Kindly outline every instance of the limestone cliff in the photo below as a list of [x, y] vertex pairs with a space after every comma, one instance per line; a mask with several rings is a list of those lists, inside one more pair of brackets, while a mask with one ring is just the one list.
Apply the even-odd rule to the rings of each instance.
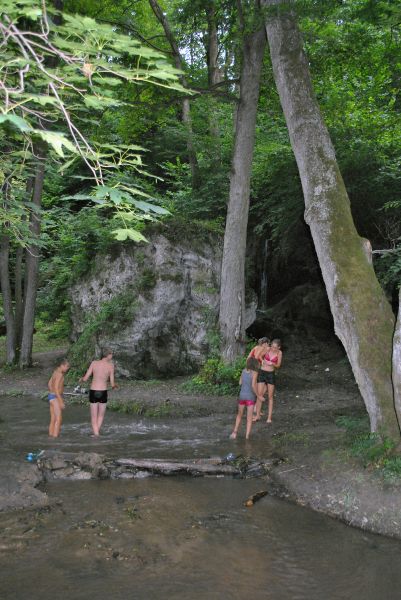
[[[114, 350], [118, 373], [127, 377], [148, 378], [193, 372], [204, 360], [209, 350], [210, 333], [218, 317], [221, 257], [221, 242], [212, 234], [202, 241], [191, 239], [186, 235], [172, 241], [160, 233], [149, 236], [149, 244], [122, 244], [113, 255], [94, 257], [94, 265], [90, 273], [70, 290], [73, 327], [73, 340], [78, 342], [75, 347], [87, 345], [89, 352], [85, 359], [94, 355], [104, 346]], [[256, 306], [247, 319], [252, 323]]]

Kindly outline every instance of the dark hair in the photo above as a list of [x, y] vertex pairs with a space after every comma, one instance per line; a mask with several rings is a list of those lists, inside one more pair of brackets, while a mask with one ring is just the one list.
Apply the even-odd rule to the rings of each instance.
[[258, 340], [258, 345], [261, 345], [265, 343], [269, 343], [269, 338], [265, 337], [263, 337]]
[[246, 367], [248, 370], [259, 371], [259, 364], [258, 360], [252, 357], [251, 357], [247, 359], [246, 363]]
[[64, 358], [59, 359], [56, 364], [58, 367], [61, 366], [65, 364], [70, 364], [70, 362], [67, 357], [62, 357]]
[[279, 346], [281, 349], [281, 340], [277, 338], [275, 339], [273, 339], [271, 343], [271, 345], [275, 344]]
[[113, 351], [109, 348], [103, 348], [101, 352], [101, 358], [105, 358], [111, 354], [113, 354]]

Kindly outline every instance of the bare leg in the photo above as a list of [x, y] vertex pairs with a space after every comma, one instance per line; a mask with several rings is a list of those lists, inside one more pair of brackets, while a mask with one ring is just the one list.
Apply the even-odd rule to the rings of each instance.
[[235, 426], [233, 431], [230, 437], [231, 439], [235, 439], [237, 435], [241, 422], [244, 411], [244, 405], [240, 405], [238, 408], [238, 411], [235, 423]]
[[273, 403], [275, 386], [270, 384], [268, 384], [268, 414], [267, 423], [271, 423], [272, 421]]
[[98, 421], [98, 417], [99, 403], [90, 403], [91, 424], [92, 426], [93, 435], [98, 436], [99, 434]]
[[53, 401], [50, 401], [49, 404], [50, 414], [50, 418], [49, 431], [48, 429], [49, 436], [54, 437], [54, 433], [55, 421], [56, 420], [54, 412]]
[[62, 420], [62, 413], [61, 409], [57, 400], [56, 399], [49, 402], [50, 406], [50, 419], [49, 432], [49, 436], [54, 437], [58, 437], [60, 432]]
[[264, 395], [266, 391], [266, 384], [264, 383], [257, 383], [257, 391], [258, 391], [256, 404], [255, 405], [255, 412], [254, 421], [259, 420], [260, 418], [261, 408]]
[[253, 422], [253, 407], [252, 405], [247, 407], [247, 414], [246, 433], [246, 439], [248, 440], [250, 436], [251, 431]]
[[100, 403], [98, 404], [97, 423], [97, 429], [99, 434], [100, 434], [100, 430], [103, 422], [106, 410], [106, 403]]

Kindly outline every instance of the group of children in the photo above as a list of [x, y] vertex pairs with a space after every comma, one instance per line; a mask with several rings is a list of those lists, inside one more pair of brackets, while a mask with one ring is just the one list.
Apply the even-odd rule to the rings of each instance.
[[273, 339], [270, 343], [269, 339], [264, 337], [258, 340], [258, 344], [252, 349], [247, 358], [246, 367], [242, 372], [239, 383], [241, 385], [238, 403], [238, 411], [233, 431], [230, 436], [231, 439], [236, 439], [243, 415], [246, 407], [246, 431], [245, 438], [249, 439], [253, 423], [259, 421], [261, 417], [262, 404], [265, 400], [266, 391], [268, 396], [268, 413], [266, 423], [272, 423], [272, 418], [275, 384], [275, 371], [281, 367], [282, 358], [281, 343], [279, 339]]
[[[109, 381], [112, 389], [118, 388], [114, 380], [114, 365], [112, 361], [113, 353], [109, 350], [105, 350], [100, 360], [92, 361], [84, 376], [79, 381], [87, 381], [91, 376], [92, 378], [89, 395], [91, 421], [93, 438], [99, 436], [105, 413], [108, 398], [107, 391]], [[63, 396], [64, 388], [64, 378], [70, 367], [69, 361], [64, 357], [54, 371], [48, 383], [48, 397], [50, 413], [49, 436], [55, 438], [59, 436], [62, 422], [62, 412], [65, 407]]]
[[[262, 415], [261, 410], [267, 391], [268, 399], [268, 413], [266, 422], [271, 424], [272, 418], [275, 383], [275, 371], [280, 368], [282, 360], [281, 341], [275, 338], [271, 343], [267, 338], [261, 338], [248, 355], [246, 367], [242, 372], [239, 382], [241, 386], [238, 403], [238, 411], [233, 432], [230, 436], [231, 440], [236, 438], [246, 407], [246, 439], [249, 439], [253, 423], [259, 421]], [[102, 355], [101, 359], [92, 362], [85, 374], [79, 381], [86, 381], [92, 377], [89, 395], [92, 434], [95, 438], [99, 435], [106, 409], [108, 383], [110, 382], [112, 389], [118, 388], [114, 380], [114, 366], [112, 361], [113, 353], [107, 349]], [[65, 406], [63, 397], [64, 387], [64, 378], [70, 367], [68, 359], [62, 359], [58, 366], [54, 371], [48, 383], [48, 398], [50, 410], [49, 436], [55, 438], [59, 436], [62, 422], [62, 412]]]

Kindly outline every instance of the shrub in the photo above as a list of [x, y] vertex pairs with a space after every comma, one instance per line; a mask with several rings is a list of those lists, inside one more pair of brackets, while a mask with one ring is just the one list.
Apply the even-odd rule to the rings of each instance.
[[241, 373], [245, 365], [245, 358], [241, 357], [231, 364], [226, 364], [219, 358], [209, 358], [204, 365], [198, 374], [189, 381], [183, 384], [183, 390], [191, 392], [198, 392], [213, 395], [234, 395], [238, 393], [238, 384]]

